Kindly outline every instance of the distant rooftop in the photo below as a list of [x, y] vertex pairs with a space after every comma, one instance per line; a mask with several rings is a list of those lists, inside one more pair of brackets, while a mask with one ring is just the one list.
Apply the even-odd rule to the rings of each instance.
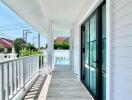
[[13, 42], [14, 41], [6, 38], [0, 38], [0, 45], [5, 48], [12, 48]]

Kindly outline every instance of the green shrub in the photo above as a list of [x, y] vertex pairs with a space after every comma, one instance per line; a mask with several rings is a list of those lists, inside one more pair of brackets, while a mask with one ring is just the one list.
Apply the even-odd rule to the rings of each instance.
[[22, 50], [21, 55], [24, 56], [28, 56], [38, 54], [40, 53], [38, 51], [37, 48], [30, 44], [29, 44]]
[[1, 45], [0, 47], [0, 52], [1, 54], [4, 50], [4, 49]]

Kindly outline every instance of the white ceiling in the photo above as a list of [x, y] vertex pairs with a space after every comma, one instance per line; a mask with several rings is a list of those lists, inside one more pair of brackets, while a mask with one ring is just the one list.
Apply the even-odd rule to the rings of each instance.
[[69, 23], [74, 21], [78, 15], [82, 7], [86, 0], [39, 0], [42, 8], [44, 12], [47, 17], [54, 21], [65, 22], [69, 22]]
[[41, 33], [45, 34], [47, 31], [48, 24], [47, 26], [48, 20], [52, 20], [52, 21], [57, 24], [58, 23], [60, 24], [58, 25], [57, 26], [58, 29], [60, 25], [60, 29], [69, 28], [67, 27], [72, 28], [72, 24], [79, 14], [86, 0], [2, 0], [7, 6], [13, 10], [20, 16], [24, 19], [36, 29]]

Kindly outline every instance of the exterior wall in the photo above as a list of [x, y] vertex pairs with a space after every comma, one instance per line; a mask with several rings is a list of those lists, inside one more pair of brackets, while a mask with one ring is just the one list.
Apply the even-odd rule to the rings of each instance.
[[112, 97], [114, 97], [110, 100], [131, 100], [132, 98], [132, 90], [131, 86], [132, 82], [132, 51], [132, 14], [132, 0], [112, 0], [112, 7], [111, 11], [112, 17], [112, 44], [111, 42], [112, 48], [111, 54], [112, 60], [111, 66], [112, 78]]

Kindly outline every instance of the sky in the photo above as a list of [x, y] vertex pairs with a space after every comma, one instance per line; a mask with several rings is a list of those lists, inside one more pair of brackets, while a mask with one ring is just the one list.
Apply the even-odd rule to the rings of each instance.
[[[28, 34], [27, 38], [27, 42], [33, 44], [33, 37], [39, 37], [38, 36], [38, 32], [34, 29], [26, 22], [20, 17], [17, 15], [10, 9], [4, 4], [0, 1], [0, 38], [3, 37], [9, 39], [15, 40], [17, 38], [22, 38], [23, 36], [23, 30], [28, 29], [30, 29], [30, 32], [32, 33]], [[43, 47], [45, 46], [47, 42], [46, 43], [46, 39], [42, 36], [40, 34], [40, 46]], [[38, 47], [38, 40], [39, 39], [35, 38], [34, 41], [35, 46]]]

